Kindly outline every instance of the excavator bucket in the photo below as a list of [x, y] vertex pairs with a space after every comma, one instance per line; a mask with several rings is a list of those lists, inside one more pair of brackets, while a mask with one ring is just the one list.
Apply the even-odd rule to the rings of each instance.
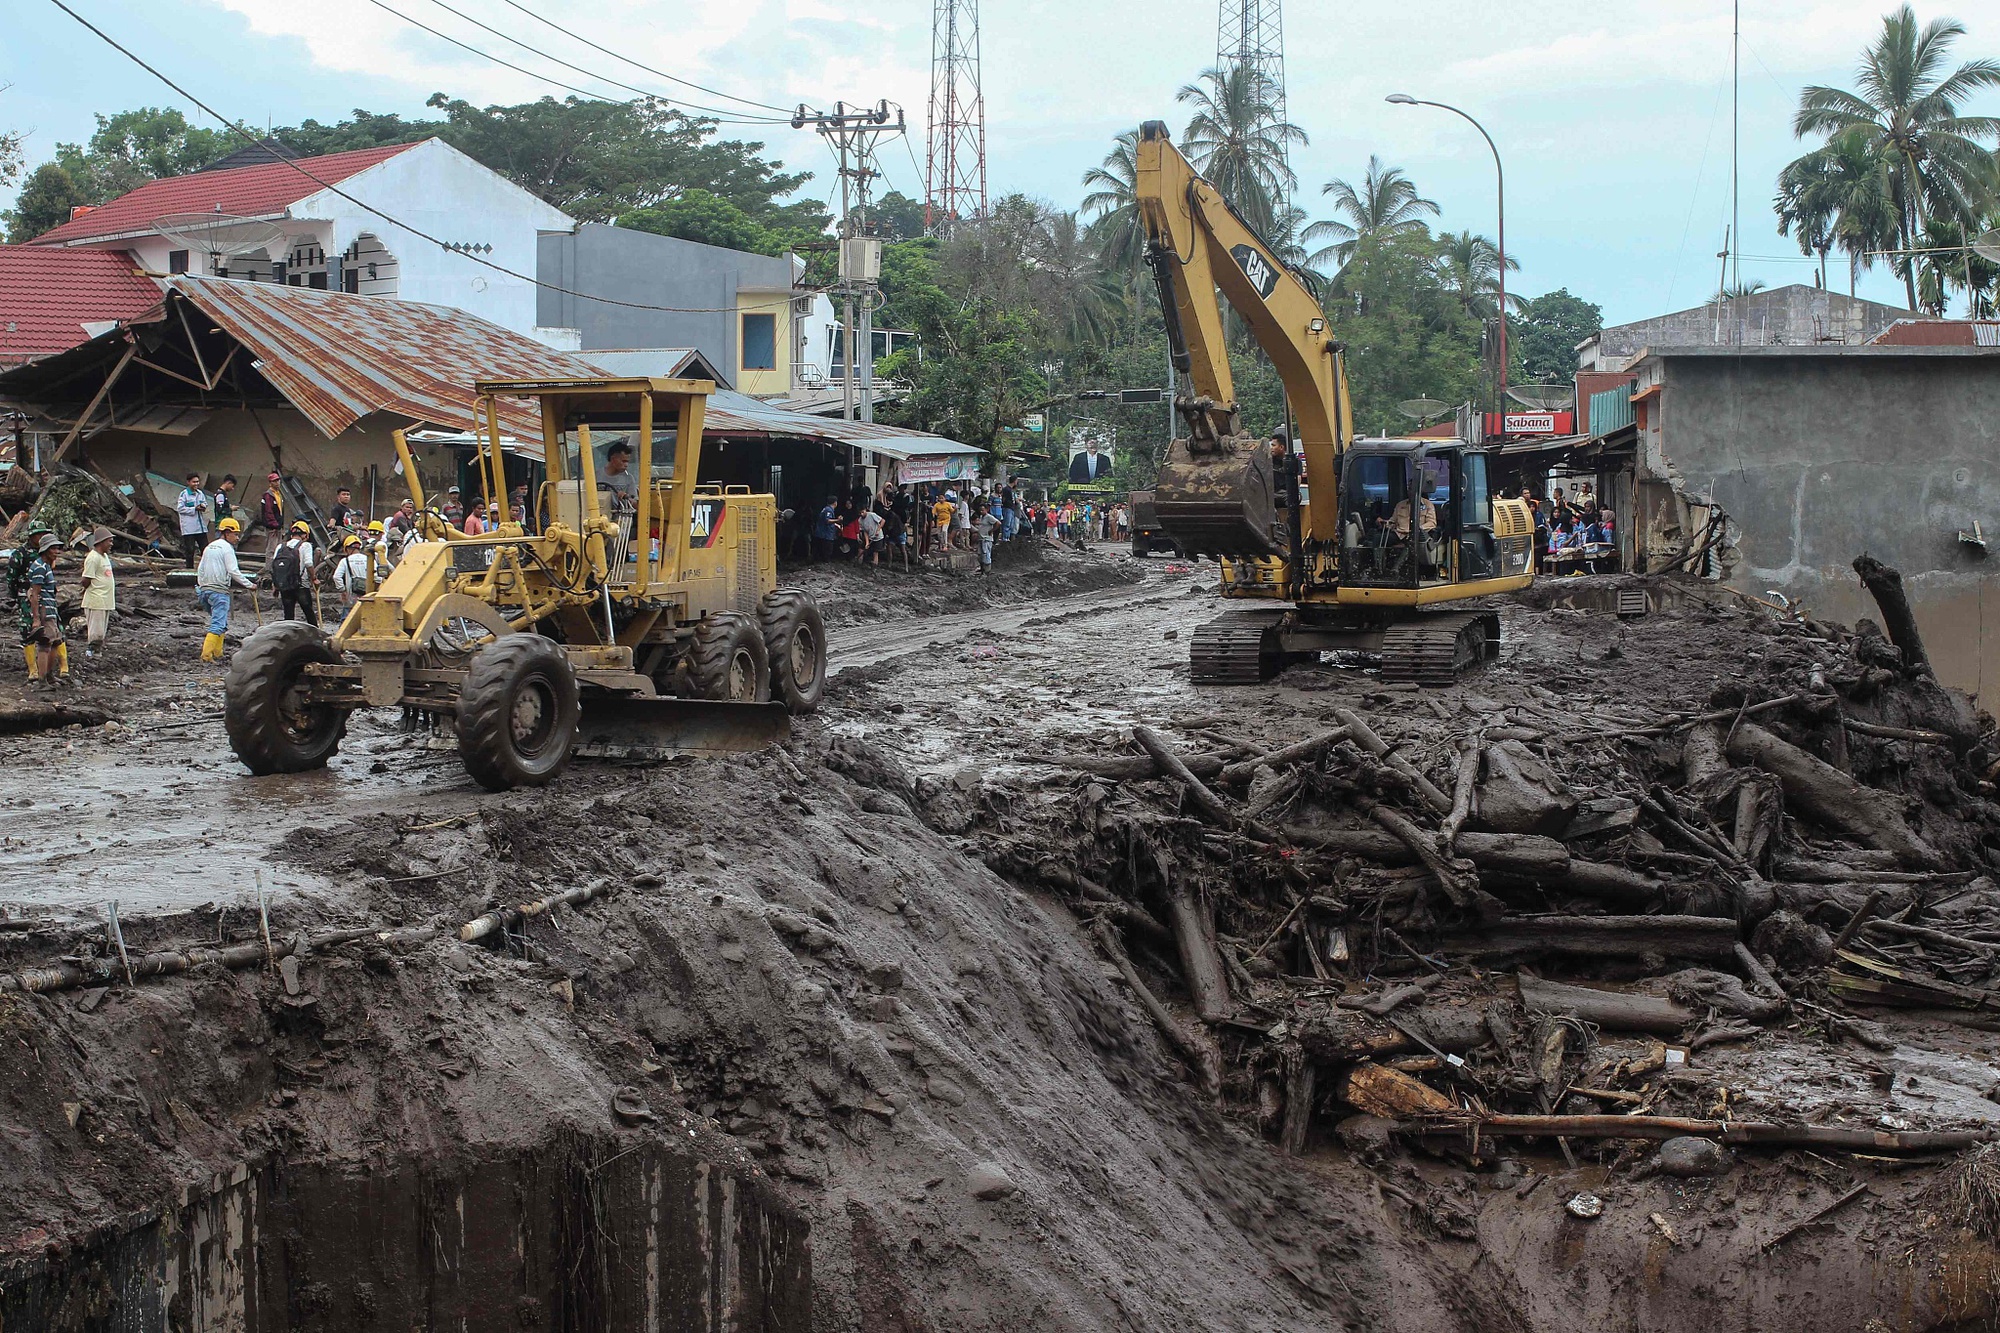
[[681, 755], [712, 756], [749, 752], [784, 742], [790, 735], [790, 715], [783, 704], [726, 702], [661, 696], [587, 695], [583, 701], [575, 754], [616, 758], [655, 759]]
[[1250, 558], [1282, 554], [1272, 534], [1277, 515], [1273, 473], [1267, 445], [1250, 435], [1225, 436], [1215, 448], [1197, 452], [1187, 438], [1173, 440], [1156, 479], [1154, 500], [1160, 524], [1187, 555]]

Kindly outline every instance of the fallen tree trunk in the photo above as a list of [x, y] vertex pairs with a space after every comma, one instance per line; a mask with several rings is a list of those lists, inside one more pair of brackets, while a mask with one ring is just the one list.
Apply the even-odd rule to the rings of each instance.
[[1225, 828], [1234, 829], [1238, 822], [1236, 815], [1204, 782], [1191, 771], [1163, 737], [1149, 727], [1138, 725], [1132, 729], [1133, 737], [1147, 752], [1162, 773], [1179, 783], [1191, 803], [1213, 822]]
[[1961, 1150], [2000, 1139], [2000, 1127], [1944, 1131], [1893, 1131], [1736, 1120], [1730, 1121], [1651, 1116], [1583, 1115], [1489, 1115], [1463, 1118], [1405, 1119], [1394, 1126], [1397, 1132], [1425, 1135], [1445, 1133], [1474, 1133], [1484, 1136], [1534, 1136], [1661, 1141], [1686, 1136], [1703, 1137], [1738, 1146], [1815, 1147], [1862, 1153], [1925, 1153]]
[[[1664, 886], [1657, 880], [1624, 867], [1575, 859], [1561, 841], [1537, 834], [1459, 833], [1454, 850], [1484, 872], [1531, 881], [1543, 886], [1566, 887], [1584, 895], [1637, 906], [1658, 903], [1664, 895]], [[1373, 830], [1317, 830], [1288, 825], [1280, 831], [1293, 843], [1354, 855], [1386, 865], [1416, 864], [1416, 854], [1399, 837]]]
[[1450, 1115], [1457, 1111], [1456, 1103], [1417, 1078], [1394, 1069], [1371, 1063], [1361, 1063], [1344, 1072], [1337, 1088], [1339, 1098], [1363, 1114], [1394, 1120], [1423, 1116]]
[[1451, 933], [1439, 938], [1440, 949], [1470, 957], [1494, 957], [1557, 953], [1597, 956], [1634, 957], [1655, 954], [1701, 959], [1734, 959], [1734, 947], [1739, 938], [1739, 924], [1731, 918], [1676, 915], [1612, 916], [1551, 916], [1507, 918], [1478, 929]]
[[30, 700], [0, 707], [0, 735], [17, 735], [70, 726], [100, 726], [115, 719], [109, 714], [98, 709], [70, 704]]
[[1328, 748], [1346, 738], [1348, 734], [1344, 727], [1326, 732], [1272, 752], [1225, 765], [1214, 777], [1218, 784], [1232, 786], [1250, 782], [1258, 768], [1268, 766], [1274, 770], [1314, 760]]
[[1573, 1015], [1585, 1021], [1614, 1030], [1676, 1035], [1699, 1017], [1690, 1009], [1667, 998], [1601, 990], [1596, 988], [1556, 983], [1524, 974], [1516, 978], [1522, 1003], [1527, 1010]]
[[1885, 631], [1891, 643], [1901, 650], [1905, 665], [1914, 670], [1930, 671], [1928, 656], [1905, 592], [1901, 572], [1865, 554], [1855, 558], [1852, 566], [1882, 613]]
[[1894, 796], [1867, 787], [1816, 757], [1751, 722], [1736, 726], [1726, 747], [1731, 758], [1761, 768], [1777, 777], [1787, 802], [1819, 822], [1896, 855], [1904, 865], [1932, 869], [1940, 864], [1939, 854], [1910, 829]]
[[1212, 1053], [1186, 1031], [1139, 977], [1123, 947], [1107, 923], [1100, 921], [1094, 927], [1095, 937], [1141, 1007], [1167, 1042], [1187, 1063], [1200, 1080], [1204, 1090], [1213, 1093], [1221, 1086], [1217, 1063]]
[[1391, 748], [1360, 716], [1348, 708], [1334, 709], [1334, 714], [1346, 730], [1350, 738], [1372, 755], [1383, 760], [1411, 783], [1439, 816], [1450, 812], [1452, 801], [1437, 786], [1399, 755], [1392, 753]]
[[1203, 1021], [1214, 1022], [1227, 1017], [1232, 1009], [1226, 968], [1212, 936], [1212, 924], [1205, 907], [1179, 874], [1173, 874], [1167, 888], [1169, 921], [1196, 1013]]
[[[1160, 775], [1160, 768], [1150, 755], [1135, 757], [1109, 757], [1061, 755], [1051, 757], [1046, 761], [1051, 765], [1117, 781], [1141, 781]], [[1216, 779], [1224, 770], [1226, 760], [1217, 755], [1190, 755], [1183, 758], [1184, 765], [1192, 774], [1205, 779]]]
[[1363, 811], [1404, 843], [1436, 878], [1454, 904], [1463, 909], [1472, 909], [1477, 901], [1479, 886], [1476, 868], [1470, 861], [1450, 856], [1423, 830], [1406, 816], [1382, 803], [1355, 791], [1349, 796]]

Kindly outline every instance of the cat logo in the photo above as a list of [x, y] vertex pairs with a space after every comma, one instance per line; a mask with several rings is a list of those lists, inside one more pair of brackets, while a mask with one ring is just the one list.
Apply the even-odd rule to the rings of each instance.
[[1274, 290], [1278, 280], [1278, 272], [1257, 249], [1247, 243], [1233, 246], [1230, 253], [1258, 293], [1261, 298], [1268, 299]]
[[693, 502], [690, 524], [690, 548], [701, 549], [713, 546], [719, 535], [725, 510], [725, 500], [711, 499], [697, 499]]

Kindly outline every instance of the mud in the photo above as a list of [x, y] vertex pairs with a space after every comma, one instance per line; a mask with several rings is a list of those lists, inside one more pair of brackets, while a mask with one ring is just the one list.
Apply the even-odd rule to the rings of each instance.
[[[426, 760], [390, 728], [360, 732], [328, 774], [266, 785], [234, 772], [204, 725], [138, 735], [138, 719], [212, 708], [175, 673], [134, 671], [126, 731], [6, 740], [5, 762], [79, 774], [120, 807], [83, 825], [97, 876], [66, 918], [48, 907], [75, 866], [49, 861], [0, 887], [9, 909], [56, 917], [43, 931], [0, 933], [0, 971], [110, 947], [90, 905], [166, 883], [174, 893], [126, 920], [127, 946], [260, 938], [250, 872], [298, 890], [273, 897], [271, 932], [445, 923], [435, 939], [342, 945], [305, 958], [292, 990], [276, 971], [209, 972], [101, 992], [0, 996], [0, 1120], [12, 1151], [0, 1158], [0, 1289], [55, 1327], [100, 1327], [59, 1301], [116, 1246], [231, 1188], [248, 1189], [284, 1240], [244, 1273], [261, 1312], [287, 1311], [299, 1327], [409, 1327], [463, 1314], [474, 1327], [652, 1328], [624, 1277], [647, 1251], [645, 1180], [709, 1175], [772, 1221], [735, 1252], [767, 1255], [763, 1327], [775, 1329], [1680, 1329], [1726, 1319], [1752, 1329], [1973, 1328], [1990, 1321], [1994, 1252], [1927, 1195], [1940, 1168], [1807, 1153], [1744, 1153], [1724, 1176], [1684, 1182], [1650, 1170], [1646, 1154], [1565, 1157], [1554, 1143], [1512, 1143], [1477, 1163], [1339, 1133], [1330, 1106], [1297, 1157], [1275, 1150], [1250, 1083], [1201, 1093], [1062, 900], [986, 865], [1002, 839], [1075, 858], [1092, 837], [1081, 785], [1051, 755], [1111, 752], [1133, 722], [1283, 745], [1341, 705], [1418, 718], [1490, 694], [1588, 725], [1631, 711], [1691, 707], [1745, 675], [1810, 670], [1803, 647], [1726, 608], [1630, 623], [1557, 604], [1508, 606], [1503, 659], [1436, 701], [1386, 688], [1362, 662], [1297, 668], [1263, 690], [1197, 690], [1184, 679], [1187, 633], [1217, 609], [1200, 574], [1100, 555], [1103, 591], [1034, 606], [893, 603], [860, 573], [832, 637], [840, 671], [822, 714], [779, 753], [642, 768], [582, 763], [553, 789], [489, 796], [469, 790], [450, 755]], [[1991, 1118], [1999, 1074], [1978, 1031], [1903, 1014], [1883, 1018], [1888, 1050], [1842, 1042], [1802, 1019], [1699, 1054], [1700, 1087], [1817, 1118]], [[596, 881], [614, 892], [465, 945], [449, 929], [493, 907]], [[52, 857], [76, 816], [56, 780], [9, 824], [24, 854]], [[661, 1256], [714, 1254], [658, 1204]], [[1171, 960], [1138, 952], [1143, 975], [1177, 1009], [1186, 1003]], [[603, 1284], [554, 1262], [590, 1234]], [[1466, 1008], [1485, 993], [1455, 981], [1424, 1007]], [[795, 1218], [809, 1253], [809, 1308], [789, 1303], [801, 1273]], [[859, 606], [904, 606], [905, 620], [863, 627]], [[1787, 1231], [1859, 1183], [1868, 1190], [1821, 1221]], [[1581, 1191], [1605, 1202], [1590, 1222], [1563, 1207]]]

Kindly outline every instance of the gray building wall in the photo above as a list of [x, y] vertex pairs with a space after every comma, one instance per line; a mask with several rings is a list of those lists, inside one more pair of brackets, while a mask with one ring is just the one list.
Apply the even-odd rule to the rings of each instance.
[[[2000, 703], [2000, 349], [1847, 347], [1661, 350], [1635, 365], [1641, 393], [1656, 383], [1661, 389], [1639, 452], [1640, 488], [1655, 491], [1651, 512], [1638, 514], [1639, 532], [1662, 517], [1662, 479], [1684, 496], [1713, 498], [1741, 530], [1730, 583], [1755, 595], [1774, 588], [1807, 601], [1817, 615], [1847, 621], [1877, 614], [1851, 570], [1852, 559], [1865, 551], [1902, 570], [1941, 676]], [[1957, 540], [1976, 523], [1997, 545], [1990, 557]]]
[[[792, 261], [786, 257], [767, 257], [604, 224], [586, 223], [571, 234], [543, 234], [540, 239], [537, 275], [544, 284], [538, 294], [537, 325], [579, 329], [582, 350], [688, 347], [699, 349], [716, 367], [732, 370], [738, 365], [738, 289], [787, 289], [792, 283]], [[634, 306], [677, 307], [673, 310], [638, 309]], [[629, 305], [591, 300], [594, 295]]]
[[1718, 306], [1713, 302], [1690, 309], [1607, 328], [1582, 350], [1580, 369], [1622, 370], [1632, 357], [1649, 347], [1735, 346], [1862, 344], [1897, 319], [1911, 317], [1908, 310], [1801, 284], [1746, 295]]

